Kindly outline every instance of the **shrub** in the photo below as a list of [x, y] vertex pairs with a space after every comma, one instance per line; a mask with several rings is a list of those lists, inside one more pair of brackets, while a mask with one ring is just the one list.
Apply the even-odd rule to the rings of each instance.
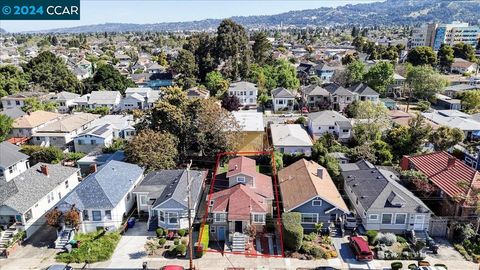
[[181, 242], [183, 245], [186, 245], [188, 241], [186, 239], [182, 239]]
[[181, 245], [177, 245], [175, 248], [175, 250], [177, 255], [181, 255], [185, 254], [187, 249], [186, 245], [180, 244]]
[[157, 237], [159, 237], [163, 236], [164, 230], [162, 228], [158, 228], [157, 227], [156, 232]]
[[430, 105], [431, 105], [429, 101], [422, 100], [417, 103], [417, 109], [422, 112], [424, 112], [430, 109]]
[[458, 224], [454, 226], [453, 239], [455, 243], [462, 243], [466, 240], [469, 239], [475, 235], [475, 232], [472, 227], [471, 224]]
[[310, 242], [303, 242], [301, 247], [300, 250], [301, 253], [310, 254], [311, 254], [311, 251], [314, 246], [314, 244]]
[[390, 246], [394, 244], [397, 240], [395, 234], [391, 233], [378, 233], [375, 239], [376, 241], [377, 242], [381, 244], [386, 244], [384, 245]]
[[304, 235], [303, 240], [308, 241], [316, 241], [314, 240], [318, 237], [316, 233], [312, 232], [312, 233]]
[[174, 245], [178, 245], [179, 243], [179, 239], [174, 239]]
[[266, 224], [265, 227], [266, 225], [266, 231], [271, 233], [275, 231], [275, 226], [274, 221], [272, 215], [273, 214], [267, 213], [266, 216], [265, 220]]
[[374, 245], [375, 243], [376, 238], [378, 233], [378, 231], [372, 230], [368, 230], [366, 233], [366, 235], [368, 239], [368, 241], [370, 245]]
[[462, 245], [458, 244], [454, 244], [454, 247], [465, 259], [470, 261], [472, 259], [471, 257]]
[[301, 213], [289, 212], [291, 213], [284, 213], [282, 216], [283, 231], [284, 241], [285, 248], [288, 250], [295, 251], [299, 250], [302, 245], [303, 233], [303, 228], [301, 225]]
[[102, 261], [106, 261], [110, 259], [121, 237], [118, 232], [107, 233], [103, 231], [94, 232], [85, 234], [81, 233], [75, 235], [75, 239], [81, 242], [80, 247], [73, 249], [71, 253], [61, 253], [56, 256], [56, 260], [61, 262], [68, 263], [86, 263], [84, 262], [92, 263]]
[[163, 247], [165, 244], [167, 240], [164, 238], [160, 238], [158, 242], [161, 247]]
[[396, 240], [398, 242], [402, 244], [407, 243], [407, 241], [404, 237], [400, 236], [397, 235]]
[[404, 265], [400, 262], [394, 262], [392, 263], [391, 264], [391, 269], [394, 270], [398, 270], [402, 268], [403, 266]]
[[186, 232], [186, 230], [185, 229], [182, 229], [178, 230], [178, 235], [182, 237], [185, 236]]
[[323, 250], [319, 247], [317, 246], [313, 246], [311, 250], [310, 251], [310, 255], [311, 255], [317, 259], [322, 258], [323, 258], [325, 254]]

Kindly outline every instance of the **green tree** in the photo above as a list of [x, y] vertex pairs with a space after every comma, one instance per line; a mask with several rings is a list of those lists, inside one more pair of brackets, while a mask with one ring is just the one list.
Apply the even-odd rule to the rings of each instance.
[[363, 81], [364, 77], [366, 73], [366, 68], [364, 63], [360, 61], [356, 60], [349, 64], [348, 64], [345, 71], [346, 79], [345, 85], [348, 86], [352, 85], [359, 82]]
[[57, 91], [81, 92], [82, 88], [82, 84], [78, 81], [76, 77], [67, 67], [63, 59], [54, 55], [54, 54], [48, 51], [43, 51], [27, 63], [22, 66], [25, 73], [30, 79], [30, 81], [38, 85], [51, 92]]
[[217, 68], [216, 53], [216, 49], [215, 38], [210, 36], [208, 33], [196, 33], [191, 36], [187, 39], [187, 43], [183, 45], [183, 48], [192, 52], [195, 57], [195, 61], [198, 68], [198, 77], [201, 82], [204, 82], [207, 74], [213, 71]]
[[373, 142], [372, 147], [374, 150], [375, 156], [376, 158], [376, 162], [381, 165], [392, 165], [393, 155], [391, 152], [391, 148], [389, 144], [381, 140], [377, 140]]
[[419, 46], [409, 51], [406, 61], [410, 63], [415, 66], [428, 65], [432, 66], [436, 64], [437, 59], [435, 53], [431, 47], [425, 46]]
[[221, 72], [226, 75], [229, 79], [236, 80], [240, 78], [247, 78], [249, 70], [251, 52], [248, 45], [248, 37], [244, 27], [230, 19], [226, 19], [222, 21], [217, 29], [216, 46], [216, 58], [218, 63], [223, 61], [224, 65]]
[[294, 66], [289, 63], [288, 61], [284, 60], [280, 60], [276, 62], [275, 68], [275, 72], [277, 84], [277, 87], [283, 87], [288, 89], [295, 90], [299, 88], [300, 84], [300, 82], [297, 76], [297, 72]]
[[221, 104], [222, 108], [224, 108], [228, 111], [238, 111], [240, 106], [240, 101], [237, 96], [231, 95], [225, 95], [222, 100]]
[[224, 95], [227, 91], [229, 86], [229, 84], [227, 80], [223, 78], [223, 76], [220, 72], [216, 71], [212, 71], [206, 75], [205, 81], [205, 85], [208, 90], [210, 91], [210, 95], [216, 97], [220, 97]]
[[464, 132], [457, 128], [451, 128], [447, 126], [441, 126], [431, 134], [431, 141], [433, 144], [436, 151], [445, 151], [452, 147], [458, 143], [463, 141], [464, 139]]
[[369, 143], [362, 144], [350, 149], [349, 154], [350, 159], [354, 161], [362, 160], [366, 160], [374, 164], [376, 164], [377, 159], [376, 161], [375, 149], [373, 149], [372, 144], [371, 142], [367, 142]]
[[20, 91], [26, 90], [28, 82], [27, 76], [19, 69], [15, 66], [11, 65], [4, 65], [0, 67], [0, 97], [9, 95], [14, 94]]
[[44, 147], [36, 145], [23, 145], [21, 151], [22, 152], [27, 155], [30, 156], [34, 163], [41, 162], [49, 163], [54, 164], [58, 163], [64, 159], [64, 155], [63, 151], [59, 148], [52, 146], [48, 147]]
[[21, 109], [25, 112], [32, 112], [40, 110], [47, 111], [56, 111], [57, 105], [59, 104], [52, 102], [42, 102], [37, 99], [37, 98], [32, 97], [30, 98], [26, 98], [24, 101], [24, 105]]
[[128, 87], [136, 87], [135, 83], [130, 79], [122, 75], [116, 68], [109, 64], [97, 66], [97, 69], [92, 78], [89, 78], [84, 81], [85, 87], [85, 92], [89, 93], [93, 91], [120, 91], [123, 95]]
[[259, 32], [254, 35], [254, 43], [252, 47], [253, 55], [254, 59], [257, 64], [262, 65], [266, 63], [269, 59], [271, 55], [271, 48], [272, 48], [271, 44], [268, 40], [266, 34], [263, 32]]
[[453, 62], [454, 62], [454, 49], [450, 46], [446, 44], [442, 44], [437, 54], [438, 58], [438, 63], [440, 67], [443, 71], [449, 71]]
[[178, 80], [178, 84], [184, 88], [182, 89], [187, 89], [192, 87], [196, 85], [197, 77], [197, 71], [198, 69], [196, 64], [194, 54], [187, 50], [183, 49], [178, 53], [178, 55], [172, 63], [171, 62], [171, 67], [175, 72], [179, 73]]
[[0, 142], [5, 140], [7, 137], [9, 133], [12, 128], [13, 122], [14, 122], [13, 119], [5, 115], [1, 114], [0, 115]]
[[129, 142], [125, 148], [125, 154], [128, 161], [139, 165], [146, 168], [149, 171], [164, 169], [172, 169], [176, 167], [178, 157], [177, 146], [178, 141], [176, 137], [169, 133], [163, 132], [157, 132], [150, 130], [142, 130]]
[[392, 64], [384, 61], [385, 62], [380, 62], [371, 67], [367, 72], [364, 77], [365, 82], [376, 91], [380, 93], [384, 97], [386, 94], [387, 87], [394, 82], [393, 74], [394, 76], [394, 68]]
[[303, 235], [303, 228], [301, 224], [301, 214], [297, 212], [282, 213], [282, 224], [285, 248], [288, 250], [295, 251], [299, 250], [302, 245]]
[[380, 139], [382, 132], [387, 129], [390, 125], [390, 121], [388, 115], [388, 109], [381, 103], [374, 103], [370, 101], [359, 101], [356, 108], [355, 117], [357, 119], [362, 119], [354, 124], [354, 138], [358, 145], [363, 144], [367, 142], [372, 142]]
[[457, 96], [461, 99], [461, 101], [462, 107], [466, 110], [472, 113], [476, 113], [480, 111], [480, 90], [470, 90], [462, 93]]
[[475, 52], [475, 48], [469, 44], [466, 44], [462, 42], [454, 44], [453, 48], [454, 52], [454, 56], [457, 58], [461, 58], [470, 61], [475, 62], [476, 60]]
[[412, 67], [407, 71], [406, 82], [407, 86], [410, 91], [410, 96], [411, 96], [417, 99], [421, 99], [428, 100], [434, 97], [436, 93], [440, 93], [448, 83], [448, 81], [431, 67], [427, 66], [415, 66], [417, 67]]

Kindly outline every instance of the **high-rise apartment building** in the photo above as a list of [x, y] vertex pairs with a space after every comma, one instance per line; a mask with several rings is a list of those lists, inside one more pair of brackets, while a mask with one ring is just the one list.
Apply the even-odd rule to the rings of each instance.
[[410, 44], [410, 48], [414, 48], [420, 46], [427, 46], [432, 47], [436, 52], [440, 47], [443, 43], [453, 46], [452, 45], [462, 42], [471, 45], [475, 47], [480, 37], [480, 27], [476, 26], [471, 26], [467, 23], [454, 21], [454, 22], [447, 24], [426, 24], [413, 29]]

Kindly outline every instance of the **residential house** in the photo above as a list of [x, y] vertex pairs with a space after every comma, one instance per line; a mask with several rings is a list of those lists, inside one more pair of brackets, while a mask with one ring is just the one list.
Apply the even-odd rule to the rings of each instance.
[[366, 84], [364, 83], [359, 83], [352, 85], [349, 89], [349, 90], [356, 95], [355, 100], [364, 101], [370, 101], [374, 103], [380, 102], [379, 101], [379, 97], [380, 95]]
[[304, 81], [308, 80], [309, 77], [316, 75], [315, 68], [315, 63], [309, 62], [301, 62], [297, 67], [297, 73], [298, 77], [302, 79], [302, 81]]
[[94, 91], [90, 93], [90, 96], [88, 100], [88, 105], [90, 109], [93, 109], [101, 107], [108, 107], [111, 111], [115, 111], [118, 109], [121, 99], [121, 95], [119, 91]]
[[[225, 175], [228, 182], [228, 188], [215, 192], [208, 197], [209, 212], [212, 219], [212, 223], [210, 227], [210, 236], [217, 241], [236, 241], [236, 237], [244, 237], [243, 233], [248, 226], [255, 226], [259, 232], [264, 230], [266, 214], [271, 213], [273, 208], [272, 204], [274, 198], [272, 181], [270, 177], [256, 171], [256, 161], [247, 157], [242, 156], [231, 159], [228, 164], [228, 170]], [[237, 250], [234, 245], [233, 251], [244, 251], [244, 247], [245, 243], [240, 243]]]
[[455, 99], [445, 95], [439, 94], [437, 93], [435, 96], [435, 100], [434, 104], [439, 108], [446, 110], [461, 110], [462, 108], [462, 101], [459, 99]]
[[53, 112], [41, 111], [33, 111], [35, 112], [28, 113], [14, 120], [10, 134], [13, 137], [29, 137], [39, 129], [51, 123], [60, 119], [62, 115]]
[[74, 101], [81, 96], [78, 94], [73, 93], [65, 91], [62, 91], [62, 92], [55, 94], [50, 100], [58, 104], [57, 109], [59, 113], [66, 113], [70, 112], [75, 105]]
[[232, 113], [240, 127], [240, 131], [242, 134], [242, 139], [238, 146], [237, 151], [242, 152], [263, 151], [264, 149], [265, 131], [263, 118], [263, 114], [259, 112], [253, 111], [233, 111]]
[[454, 84], [456, 85], [451, 85], [444, 88], [443, 90], [443, 94], [449, 97], [453, 98], [457, 97], [457, 95], [466, 92], [464, 91], [476, 90], [480, 90], [480, 85], [462, 84]]
[[33, 91], [29, 92], [25, 91], [2, 97], [1, 100], [3, 109], [9, 109], [14, 108], [16, 107], [21, 109], [25, 104], [25, 100], [29, 98], [35, 98], [39, 100], [40, 101], [47, 101], [55, 94], [51, 93], [41, 92], [37, 91]]
[[210, 93], [209, 90], [197, 87], [195, 87], [188, 89], [186, 92], [187, 97], [191, 99], [195, 98], [206, 99], [210, 97]]
[[131, 79], [135, 82], [137, 86], [142, 87], [149, 87], [155, 90], [157, 90], [163, 87], [173, 86], [173, 74], [170, 72], [162, 72], [160, 73], [150, 73], [132, 74], [130, 75]]
[[120, 138], [127, 140], [133, 138], [136, 134], [135, 126], [134, 128], [135, 123], [133, 115], [129, 114], [124, 115], [120, 114], [118, 115], [106, 115], [96, 119], [91, 122], [91, 127], [99, 126], [103, 126], [107, 124], [111, 125], [113, 130], [113, 139]]
[[112, 145], [114, 137], [113, 134], [113, 126], [110, 124], [105, 124], [100, 126], [94, 126], [86, 130], [80, 134], [73, 138], [75, 152], [89, 153], [96, 150], [98, 151], [103, 149]]
[[63, 211], [67, 211], [74, 208], [80, 212], [81, 216], [81, 223], [79, 227], [81, 232], [93, 232], [99, 229], [119, 229], [126, 216], [135, 205], [135, 199], [132, 193], [135, 187], [143, 178], [144, 169], [136, 165], [128, 163], [113, 160], [98, 168], [98, 170], [86, 178], [70, 193], [61, 200], [57, 205], [59, 210]]
[[281, 87], [274, 89], [271, 91], [273, 106], [275, 112], [282, 111], [291, 111], [294, 109], [295, 99], [296, 96], [289, 90], [285, 88]]
[[12, 119], [15, 120], [25, 115], [26, 114], [24, 111], [17, 107], [13, 107], [15, 108], [6, 109], [2, 109], [4, 110], [0, 111], [0, 114], [3, 115], [7, 116]]
[[334, 111], [325, 110], [320, 112], [310, 113], [308, 116], [308, 129], [313, 138], [316, 139], [322, 136], [327, 133], [334, 135], [334, 137], [340, 141], [347, 142], [352, 138], [353, 134], [353, 127], [350, 120], [338, 112]]
[[301, 86], [300, 92], [301, 90], [303, 100], [307, 104], [308, 108], [316, 110], [325, 109], [329, 107], [330, 107], [330, 92], [329, 92], [324, 88], [320, 86], [316, 85], [310, 85], [302, 87]]
[[313, 145], [311, 138], [305, 129], [299, 124], [272, 124], [270, 127], [272, 140], [272, 144], [274, 149], [282, 153], [295, 154], [303, 154], [307, 156], [311, 156], [311, 149]]
[[239, 100], [240, 101], [240, 105], [244, 107], [256, 107], [257, 103], [257, 100], [258, 90], [255, 84], [249, 82], [243, 81], [239, 81], [241, 82], [237, 82], [230, 84], [228, 91], [228, 95], [232, 96], [236, 96]]
[[435, 191], [430, 196], [431, 199], [426, 202], [431, 204], [431, 207], [437, 215], [443, 216], [466, 217], [476, 217], [475, 210], [475, 204], [477, 199], [474, 195], [472, 190], [480, 188], [480, 173], [448, 153], [443, 151], [413, 156], [404, 156], [400, 163], [402, 170], [415, 170], [420, 172], [425, 175], [429, 182], [435, 187]]
[[122, 99], [120, 106], [120, 110], [129, 110], [138, 109], [142, 110], [152, 108], [156, 102], [160, 97], [160, 90], [154, 90], [148, 87], [144, 87], [142, 88], [127, 88], [125, 92], [125, 98]]
[[451, 65], [451, 71], [452, 73], [456, 73], [463, 74], [468, 73], [472, 74], [476, 72], [477, 70], [477, 64], [473, 62], [471, 62], [461, 58], [454, 58], [454, 60], [452, 64]]
[[324, 227], [329, 227], [331, 222], [335, 222], [342, 219], [345, 214], [349, 213], [349, 209], [345, 203], [326, 169], [313, 161], [309, 161], [301, 159], [284, 168], [278, 172], [278, 179], [282, 200], [283, 212], [297, 212], [301, 213], [301, 220], [303, 229], [308, 232], [314, 231], [316, 223], [323, 223]]
[[74, 188], [79, 184], [79, 169], [74, 167], [68, 167], [57, 164], [52, 164], [38, 163], [16, 177], [8, 181], [4, 179], [0, 179], [0, 224], [5, 227], [9, 227], [18, 231], [26, 231], [26, 238], [32, 236], [45, 222], [45, 214], [58, 202]]
[[390, 84], [387, 88], [387, 93], [395, 98], [398, 98], [403, 96], [404, 89], [406, 78], [396, 73], [394, 73], [394, 77], [393, 75], [394, 80], [392, 84]]
[[114, 57], [118, 60], [117, 67], [121, 69], [130, 67], [131, 63], [131, 57], [125, 54], [121, 53], [115, 53]]
[[166, 71], [166, 68], [162, 66], [157, 63], [152, 63], [148, 65], [147, 66], [147, 73], [161, 73]]
[[440, 126], [447, 126], [451, 128], [458, 128], [463, 131], [466, 139], [471, 139], [475, 133], [480, 131], [480, 123], [470, 118], [470, 115], [464, 113], [457, 110], [437, 110], [439, 111], [427, 112], [421, 114], [428, 120]]
[[159, 227], [170, 230], [188, 229], [188, 187], [190, 184], [191, 190], [191, 213], [192, 223], [195, 220], [198, 208], [203, 203], [200, 199], [204, 186], [204, 181], [207, 175], [207, 171], [202, 171], [180, 169], [176, 170], [161, 170], [148, 173], [142, 181], [136, 187], [133, 192], [136, 197], [137, 207], [139, 214], [146, 213], [149, 223], [149, 229], [154, 230]]
[[72, 150], [73, 146], [73, 138], [88, 129], [91, 125], [92, 121], [100, 117], [100, 115], [98, 115], [87, 113], [74, 113], [76, 114], [69, 115], [65, 117], [36, 130], [32, 135], [32, 143], [36, 145], [46, 146], [44, 147], [55, 146], [64, 149]]
[[431, 216], [431, 212], [427, 206], [418, 198], [406, 188], [399, 183], [397, 173], [392, 170], [386, 168], [376, 167], [366, 160], [361, 160], [355, 163], [340, 164], [344, 181], [344, 187], [345, 193], [349, 199], [350, 203], [355, 209], [357, 218], [361, 218], [363, 228], [366, 230], [375, 230], [385, 232], [390, 232], [401, 234], [407, 231], [421, 231], [428, 230]]
[[95, 172], [97, 168], [113, 160], [118, 161], [125, 161], [126, 159], [124, 151], [120, 150], [113, 153], [104, 153], [101, 151], [88, 153], [87, 155], [80, 159], [76, 162], [80, 170], [82, 176], [87, 176], [90, 174]]
[[330, 84], [324, 86], [324, 87], [330, 94], [330, 98], [331, 106], [332, 104], [334, 110], [340, 111], [344, 111], [347, 106], [352, 103], [355, 99], [355, 94], [343, 87], [337, 84]]
[[337, 73], [341, 68], [340, 66], [336, 66], [325, 63], [322, 63], [315, 66], [315, 70], [316, 74], [323, 82], [328, 83], [332, 81], [332, 78], [336, 71]]
[[28, 163], [29, 156], [24, 154], [20, 152], [21, 148], [6, 141], [0, 142], [0, 178], [2, 178], [7, 182], [24, 172], [29, 168], [29, 161]]

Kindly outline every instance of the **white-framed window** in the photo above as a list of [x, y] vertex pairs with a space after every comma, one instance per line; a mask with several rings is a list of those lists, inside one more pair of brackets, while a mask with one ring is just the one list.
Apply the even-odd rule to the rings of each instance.
[[214, 222], [226, 222], [227, 214], [225, 213], [214, 213]]
[[238, 183], [245, 183], [246, 181], [244, 176], [237, 176], [236, 180], [237, 180]]
[[101, 221], [101, 211], [95, 210], [93, 211], [92, 212], [92, 217], [93, 221]]
[[310, 224], [314, 224], [318, 222], [318, 215], [315, 213], [302, 213], [301, 216], [301, 223]]
[[368, 218], [370, 221], [378, 221], [379, 219], [379, 215], [377, 214], [370, 214]]
[[407, 218], [407, 214], [403, 213], [399, 213], [395, 214], [395, 224], [400, 225], [406, 224]]
[[25, 216], [25, 221], [27, 222], [31, 219], [33, 215], [32, 216], [32, 211], [30, 208], [26, 213], [25, 211], [24, 218]]
[[169, 212], [168, 215], [168, 223], [171, 224], [178, 224], [179, 220], [178, 222], [178, 213], [174, 212]]
[[312, 206], [322, 206], [322, 200], [318, 199], [314, 199], [313, 201], [312, 199]]
[[209, 205], [212, 206], [214, 205], [214, 200], [210, 200]]
[[253, 223], [261, 223], [261, 224], [265, 223], [265, 215], [263, 214], [253, 214]]
[[140, 195], [140, 205], [147, 205], [147, 195]]
[[382, 215], [382, 222], [380, 223], [385, 224], [392, 224], [393, 218], [393, 214], [389, 213], [385, 213], [383, 214]]
[[105, 210], [105, 219], [108, 220], [112, 220], [111, 210]]
[[165, 222], [165, 213], [163, 211], [159, 211], [159, 219], [161, 222]]

